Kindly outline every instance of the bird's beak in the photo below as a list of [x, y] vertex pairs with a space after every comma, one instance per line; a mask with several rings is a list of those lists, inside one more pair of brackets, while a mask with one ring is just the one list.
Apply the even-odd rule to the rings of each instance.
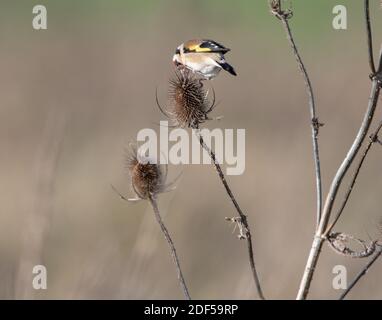
[[176, 68], [177, 67], [181, 64], [178, 62], [178, 61], [176, 57], [176, 55], [174, 55], [173, 58], [173, 60], [172, 60]]

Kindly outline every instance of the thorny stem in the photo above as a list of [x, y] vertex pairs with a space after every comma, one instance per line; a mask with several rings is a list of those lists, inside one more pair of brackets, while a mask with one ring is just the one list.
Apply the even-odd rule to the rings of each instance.
[[249, 260], [252, 272], [258, 295], [260, 299], [265, 300], [261, 287], [259, 278], [257, 272], [254, 257], [252, 238], [251, 232], [248, 224], [247, 217], [242, 211], [226, 180], [225, 176], [217, 160], [214, 152], [208, 147], [203, 138], [201, 134], [199, 128], [194, 131], [198, 138], [202, 147], [207, 151], [213, 162], [217, 171], [221, 181], [225, 188], [227, 193], [235, 207], [246, 230], [246, 237], [248, 250]]
[[191, 298], [182, 273], [179, 261], [174, 244], [167, 229], [162, 220], [157, 203], [155, 197], [151, 195], [149, 198], [151, 204], [157, 221], [170, 247], [171, 253], [171, 255], [174, 261], [176, 267], [178, 279], [180, 283], [183, 290], [185, 296], [187, 300], [191, 300]]
[[359, 272], [355, 278], [348, 287], [342, 294], [339, 299], [339, 300], [343, 300], [347, 295], [353, 288], [364, 275], [366, 275], [366, 274], [371, 267], [378, 259], [382, 254], [382, 246], [378, 246], [379, 249], [377, 251], [374, 256], [363, 269]]
[[273, 14], [280, 19], [286, 32], [287, 38], [290, 44], [299, 69], [304, 79], [309, 100], [309, 106], [311, 121], [311, 131], [313, 150], [313, 155], [315, 168], [316, 186], [317, 211], [316, 214], [316, 226], [318, 227], [321, 218], [322, 202], [322, 183], [320, 163], [318, 139], [319, 128], [323, 125], [318, 121], [314, 96], [312, 85], [306, 68], [300, 55], [291, 30], [288, 19], [292, 17], [292, 11], [282, 11], [280, 1], [273, 4], [277, 6], [273, 8]]
[[344, 199], [339, 210], [338, 211], [332, 223], [327, 227], [325, 232], [324, 233], [324, 237], [327, 237], [339, 219], [343, 212], [346, 206], [354, 187], [361, 169], [364, 163], [364, 161], [368, 154], [373, 144], [379, 141], [378, 139], [378, 135], [380, 131], [382, 128], [382, 122], [381, 120], [375, 131], [371, 134], [370, 139], [358, 163], [355, 171], [352, 178]]

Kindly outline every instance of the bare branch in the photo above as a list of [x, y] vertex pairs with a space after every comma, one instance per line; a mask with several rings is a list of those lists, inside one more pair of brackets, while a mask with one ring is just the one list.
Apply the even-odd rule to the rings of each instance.
[[379, 245], [374, 256], [363, 269], [359, 272], [355, 278], [351, 283], [347, 289], [343, 292], [339, 299], [339, 300], [343, 300], [347, 295], [353, 288], [364, 275], [368, 272], [371, 267], [378, 259], [381, 256], [382, 252], [382, 247], [380, 246]]
[[[327, 238], [329, 245], [335, 252], [341, 255], [352, 258], [365, 258], [371, 256], [376, 250], [378, 240], [376, 241], [374, 240], [368, 243], [365, 240], [359, 239], [351, 235], [340, 232], [330, 234]], [[356, 251], [350, 248], [349, 243], [354, 242], [361, 246], [364, 249]]]
[[372, 75], [375, 75], [376, 71], [374, 60], [373, 47], [372, 31], [370, 19], [369, 0], [364, 0], [364, 6], [366, 22], [367, 41], [369, 58], [369, 63]]
[[299, 69], [304, 79], [309, 100], [309, 106], [311, 121], [310, 120], [314, 162], [315, 166], [316, 186], [317, 211], [316, 214], [316, 226], [318, 227], [321, 218], [322, 202], [322, 184], [320, 163], [318, 139], [319, 128], [324, 125], [318, 121], [313, 90], [311, 82], [308, 73], [300, 55], [291, 30], [288, 20], [293, 16], [293, 12], [290, 10], [282, 10], [280, 0], [272, 0], [270, 4], [272, 12], [275, 16], [281, 20], [294, 55]]
[[324, 233], [326, 229], [337, 193], [347, 172], [354, 160], [366, 136], [374, 116], [375, 109], [376, 109], [380, 91], [380, 86], [377, 80], [373, 80], [368, 106], [360, 129], [349, 151], [338, 170], [331, 184], [331, 186], [325, 202], [319, 227], [316, 232], [312, 245], [298, 294], [297, 299], [305, 299], [308, 293], [314, 272], [321, 250], [323, 241], [325, 240]]
[[368, 154], [371, 148], [374, 143], [379, 142], [378, 135], [380, 131], [382, 128], [382, 121], [380, 121], [379, 126], [378, 124], [377, 128], [370, 137], [369, 143], [367, 145], [358, 163], [355, 171], [352, 178], [344, 199], [332, 223], [329, 225], [324, 233], [324, 236], [327, 236], [331, 231], [339, 219], [345, 208], [347, 204], [354, 187], [361, 169]]
[[[315, 234], [302, 279], [300, 285], [297, 299], [306, 299], [309, 292], [310, 286], [321, 251], [323, 242], [325, 239], [324, 233], [327, 227], [334, 203], [343, 180], [360, 149], [364, 141], [373, 119], [377, 105], [381, 87], [380, 81], [378, 77], [373, 77], [371, 91], [367, 108], [361, 126], [355, 139], [351, 147], [332, 181], [323, 209], [319, 226]], [[382, 61], [382, 51], [380, 54], [380, 61]], [[382, 67], [380, 63], [378, 70], [381, 70]]]
[[255, 284], [260, 299], [265, 300], [265, 298], [261, 288], [260, 281], [257, 272], [254, 257], [252, 238], [251, 232], [248, 224], [247, 217], [242, 211], [240, 207], [227, 182], [223, 172], [216, 158], [215, 153], [211, 149], [205, 142], [201, 134], [199, 129], [194, 131], [199, 140], [202, 147], [207, 151], [213, 162], [217, 171], [221, 181], [225, 188], [227, 193], [235, 207], [240, 217], [241, 218], [229, 218], [232, 222], [238, 223], [239, 228], [241, 231], [240, 235], [241, 235], [240, 239], [246, 239], [247, 241], [249, 260]]
[[178, 279], [180, 283], [183, 290], [185, 296], [187, 300], [191, 300], [191, 298], [182, 273], [179, 261], [174, 244], [167, 229], [162, 220], [157, 203], [156, 199], [151, 194], [149, 198], [151, 204], [157, 221], [170, 247], [171, 253], [171, 255], [174, 261], [176, 267]]

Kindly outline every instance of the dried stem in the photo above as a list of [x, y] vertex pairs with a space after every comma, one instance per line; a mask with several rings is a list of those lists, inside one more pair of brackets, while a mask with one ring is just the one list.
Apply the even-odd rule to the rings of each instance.
[[319, 123], [317, 116], [314, 95], [312, 85], [307, 71], [297, 47], [288, 20], [292, 17], [292, 13], [290, 10], [282, 11], [280, 1], [271, 1], [272, 13], [281, 20], [294, 55], [299, 69], [304, 79], [309, 100], [309, 107], [311, 122], [310, 120], [313, 151], [313, 155], [315, 168], [316, 190], [317, 207], [316, 218], [316, 226], [318, 227], [321, 218], [322, 202], [322, 184], [320, 163], [318, 139], [319, 128], [324, 124]]
[[327, 227], [325, 232], [324, 233], [324, 237], [327, 237], [339, 219], [343, 212], [347, 204], [356, 182], [361, 169], [368, 154], [373, 144], [379, 141], [378, 139], [378, 135], [380, 131], [382, 128], [382, 122], [381, 120], [375, 131], [371, 134], [370, 139], [358, 163], [355, 171], [351, 180], [351, 182], [345, 195], [345, 197], [332, 223]]
[[174, 244], [167, 229], [162, 220], [157, 203], [156, 199], [152, 196], [150, 195], [149, 199], [151, 204], [157, 221], [170, 247], [171, 255], [174, 261], [176, 267], [178, 279], [179, 281], [185, 296], [187, 300], [191, 300], [191, 298], [182, 273], [179, 261]]
[[[321, 251], [323, 242], [325, 239], [325, 233], [338, 191], [347, 172], [359, 151], [364, 141], [373, 119], [379, 96], [381, 87], [380, 80], [378, 77], [373, 76], [371, 92], [367, 109], [359, 131], [350, 149], [338, 170], [331, 184], [322, 213], [321, 221], [314, 237], [312, 245], [305, 269], [303, 277], [301, 281], [298, 294], [296, 299], [305, 299], [308, 295], [310, 286], [313, 276]], [[365, 14], [368, 42], [369, 61], [373, 61], [371, 28], [370, 23], [368, 1], [365, 1]], [[382, 64], [380, 63], [378, 71], [382, 69]], [[380, 54], [380, 62], [382, 61], [382, 51]], [[370, 68], [373, 68], [372, 63]]]
[[[372, 80], [372, 87], [368, 105], [361, 127], [347, 155], [338, 170], [333, 180], [322, 211], [320, 215], [319, 223], [314, 236], [313, 242], [302, 279], [300, 285], [297, 299], [304, 299], [307, 297], [314, 272], [316, 267], [323, 243], [325, 239], [324, 235], [338, 191], [347, 172], [359, 151], [366, 136], [372, 121], [377, 104], [381, 86], [381, 74], [375, 74], [375, 66], [373, 70], [372, 34], [370, 22], [368, 1], [365, 1], [365, 11], [368, 41], [368, 48], [370, 65], [373, 73]], [[320, 125], [314, 115], [314, 102], [309, 79], [295, 44], [288, 21], [293, 15], [291, 10], [281, 10], [281, 0], [270, 0], [272, 12], [283, 24], [300, 68], [304, 76], [307, 86], [310, 98], [310, 103], [312, 118], [313, 146], [315, 151], [316, 142], [314, 138], [317, 138], [318, 129]], [[316, 174], [316, 180], [318, 181], [317, 163], [319, 169], [319, 162], [315, 152]], [[378, 72], [382, 71], [382, 63], [379, 64]], [[382, 53], [379, 60], [382, 61]]]
[[364, 6], [366, 22], [367, 41], [369, 58], [369, 63], [372, 75], [376, 74], [376, 69], [375, 67], [373, 49], [372, 32], [370, 19], [369, 0], [364, 0]]
[[368, 106], [360, 129], [349, 151], [338, 170], [333, 180], [324, 206], [320, 223], [315, 235], [305, 269], [303, 277], [301, 281], [298, 294], [297, 299], [304, 299], [307, 297], [314, 272], [320, 255], [323, 242], [325, 238], [324, 235], [338, 191], [347, 172], [354, 160], [366, 136], [374, 116], [374, 114], [377, 104], [380, 91], [380, 86], [377, 80], [373, 80]]
[[380, 246], [378, 246], [378, 248], [374, 256], [367, 264], [357, 275], [355, 278], [348, 287], [342, 294], [339, 299], [339, 300], [343, 300], [347, 295], [353, 288], [364, 275], [366, 275], [366, 274], [371, 267], [378, 259], [382, 254], [382, 247]]
[[[341, 232], [331, 233], [331, 234], [327, 236], [327, 240], [331, 249], [338, 254], [351, 258], [365, 258], [370, 256], [374, 254], [377, 248], [378, 240], [373, 240], [368, 243], [364, 240], [355, 237], [351, 235]], [[353, 250], [349, 245], [350, 241], [356, 243], [363, 248], [358, 250]]]
[[208, 147], [203, 138], [203, 137], [198, 129], [194, 131], [199, 140], [202, 147], [207, 151], [213, 162], [217, 171], [221, 181], [225, 188], [227, 193], [235, 207], [240, 217], [242, 223], [246, 230], [245, 239], [246, 237], [247, 243], [249, 260], [254, 280], [258, 295], [260, 299], [265, 300], [261, 287], [255, 264], [251, 232], [248, 224], [247, 217], [242, 211], [226, 180], [225, 176], [217, 160], [214, 152]]

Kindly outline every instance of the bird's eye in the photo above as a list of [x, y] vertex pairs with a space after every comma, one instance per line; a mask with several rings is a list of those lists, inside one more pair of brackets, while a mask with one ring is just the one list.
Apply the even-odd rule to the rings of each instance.
[[176, 49], [175, 54], [180, 54], [180, 50], [178, 49]]

